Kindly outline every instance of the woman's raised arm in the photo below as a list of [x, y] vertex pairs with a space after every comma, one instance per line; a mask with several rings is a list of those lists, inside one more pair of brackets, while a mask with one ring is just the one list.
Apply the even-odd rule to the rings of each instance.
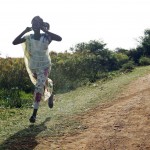
[[25, 42], [26, 39], [21, 37], [28, 32], [29, 32], [33, 29], [31, 27], [27, 27], [23, 32], [16, 37], [12, 43], [14, 45], [20, 44], [24, 42]]

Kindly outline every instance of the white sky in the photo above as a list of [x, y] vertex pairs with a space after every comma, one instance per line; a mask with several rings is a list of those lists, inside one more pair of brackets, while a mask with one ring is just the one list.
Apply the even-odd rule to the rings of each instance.
[[1, 56], [19, 57], [23, 57], [23, 53], [21, 45], [15, 46], [11, 44], [15, 37], [19, 35], [27, 26], [31, 26], [31, 21], [34, 16], [38, 15], [43, 18], [43, 20], [50, 23], [51, 27], [50, 31], [59, 35], [64, 39], [60, 42], [53, 41], [49, 47], [50, 50], [54, 50], [58, 52], [63, 52], [78, 43], [84, 42], [88, 42], [91, 40], [100, 40], [104, 41], [109, 49], [113, 50], [118, 47], [124, 48], [126, 49], [135, 48], [138, 44], [136, 40], [137, 39], [144, 34], [144, 30], [149, 28], [150, 22], [150, 0], [0, 0], [0, 19], [1, 23], [0, 26], [1, 30], [0, 43], [0, 50]]

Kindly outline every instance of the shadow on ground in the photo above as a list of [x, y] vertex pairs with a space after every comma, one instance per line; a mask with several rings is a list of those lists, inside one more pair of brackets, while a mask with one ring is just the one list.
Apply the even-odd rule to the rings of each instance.
[[38, 125], [33, 125], [35, 124], [30, 125], [29, 127], [22, 130], [16, 133], [4, 141], [0, 146], [0, 150], [32, 150], [37, 146], [38, 142], [36, 140], [36, 136], [41, 132], [47, 129], [47, 127], [45, 125], [46, 122], [50, 121], [50, 117], [49, 117], [45, 119], [45, 121]]

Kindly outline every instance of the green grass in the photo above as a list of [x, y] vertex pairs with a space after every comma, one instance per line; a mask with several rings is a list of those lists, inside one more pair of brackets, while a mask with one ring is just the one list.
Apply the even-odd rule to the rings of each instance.
[[33, 102], [33, 98], [32, 94], [28, 94], [23, 91], [19, 91], [17, 88], [17, 90], [13, 91], [15, 90], [0, 90], [0, 108], [16, 108], [25, 107], [29, 107], [31, 106]]
[[31, 138], [47, 136], [51, 137], [56, 138], [65, 134], [74, 134], [81, 130], [84, 130], [86, 127], [78, 120], [74, 117], [79, 114], [81, 115], [90, 109], [102, 103], [110, 101], [116, 98], [127, 86], [131, 82], [132, 82], [138, 78], [147, 74], [150, 73], [150, 67], [148, 66], [146, 67], [141, 67], [135, 68], [133, 72], [127, 74], [123, 74], [117, 77], [115, 77], [111, 80], [103, 82], [99, 81], [95, 83], [88, 86], [81, 87], [73, 91], [64, 94], [60, 94], [56, 95], [55, 99], [55, 105], [53, 109], [49, 109], [46, 102], [41, 102], [40, 108], [38, 112], [38, 116], [37, 121], [34, 125], [31, 125], [28, 120], [32, 112], [32, 108], [9, 109], [1, 108], [0, 111], [0, 140], [1, 144], [0, 148], [8, 147], [11, 143], [15, 142], [20, 138], [29, 137]]

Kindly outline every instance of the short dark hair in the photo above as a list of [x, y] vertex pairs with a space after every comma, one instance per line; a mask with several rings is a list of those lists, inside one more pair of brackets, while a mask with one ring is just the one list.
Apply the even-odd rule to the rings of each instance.
[[43, 19], [41, 17], [37, 16], [36, 16], [32, 19], [31, 23], [34, 23], [32, 22], [37, 21], [41, 23], [42, 24], [43, 23]]

